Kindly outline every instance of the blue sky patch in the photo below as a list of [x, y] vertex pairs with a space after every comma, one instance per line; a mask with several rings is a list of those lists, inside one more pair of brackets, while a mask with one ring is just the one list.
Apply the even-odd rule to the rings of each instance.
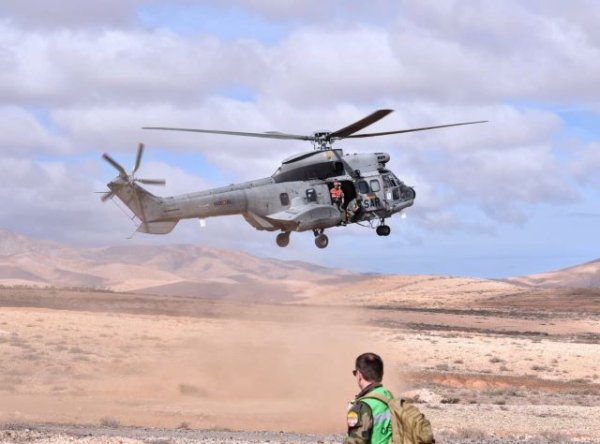
[[236, 6], [226, 5], [219, 7], [205, 4], [175, 5], [165, 2], [141, 6], [138, 10], [138, 16], [144, 25], [154, 28], [168, 28], [179, 34], [190, 35], [212, 34], [226, 41], [241, 39], [252, 39], [268, 44], [276, 43], [286, 36], [289, 31], [288, 26], [284, 23], [270, 21], [254, 12], [242, 9]]

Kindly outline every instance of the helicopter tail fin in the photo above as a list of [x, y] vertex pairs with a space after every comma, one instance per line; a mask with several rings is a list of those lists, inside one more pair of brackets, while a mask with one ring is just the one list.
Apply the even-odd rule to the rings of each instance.
[[138, 232], [152, 234], [167, 234], [171, 232], [177, 224], [178, 220], [173, 221], [151, 222], [142, 222], [136, 231]]
[[135, 183], [128, 182], [124, 183], [114, 182], [107, 184], [112, 194], [125, 204], [133, 214], [140, 222], [136, 232], [152, 234], [166, 234], [172, 231], [179, 221], [179, 219], [164, 220], [165, 218], [163, 200]]

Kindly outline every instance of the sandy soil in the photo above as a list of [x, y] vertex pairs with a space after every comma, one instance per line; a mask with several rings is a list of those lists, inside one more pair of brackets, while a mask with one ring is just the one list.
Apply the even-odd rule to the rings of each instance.
[[[351, 372], [355, 355], [368, 350], [380, 353], [386, 362], [386, 383], [394, 392], [413, 398], [431, 419], [436, 431], [450, 442], [493, 435], [498, 437], [544, 437], [550, 440], [583, 439], [600, 442], [600, 318], [596, 309], [582, 313], [564, 304], [556, 309], [507, 311], [499, 299], [464, 310], [418, 306], [397, 308], [334, 307], [223, 302], [193, 298], [59, 290], [0, 289], [0, 422], [24, 424], [48, 423], [151, 427], [313, 433], [339, 437], [344, 429], [345, 404], [357, 391]], [[17, 438], [0, 434], [0, 442], [17, 442]], [[590, 293], [588, 306], [597, 307], [596, 293]]]

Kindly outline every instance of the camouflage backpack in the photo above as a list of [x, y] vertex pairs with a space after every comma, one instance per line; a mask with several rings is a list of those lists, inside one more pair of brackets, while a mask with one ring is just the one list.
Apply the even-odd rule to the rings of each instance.
[[359, 399], [375, 399], [385, 403], [388, 407], [391, 414], [392, 436], [389, 444], [430, 444], [435, 443], [431, 426], [430, 421], [420, 412], [418, 408], [402, 399], [388, 399], [384, 396], [376, 393], [370, 393]]

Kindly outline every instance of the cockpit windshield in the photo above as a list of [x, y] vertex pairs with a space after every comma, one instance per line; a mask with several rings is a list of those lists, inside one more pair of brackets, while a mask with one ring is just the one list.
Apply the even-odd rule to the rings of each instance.
[[392, 174], [394, 173], [388, 173], [382, 176], [386, 189], [387, 188], [391, 188], [399, 186], [401, 182]]

